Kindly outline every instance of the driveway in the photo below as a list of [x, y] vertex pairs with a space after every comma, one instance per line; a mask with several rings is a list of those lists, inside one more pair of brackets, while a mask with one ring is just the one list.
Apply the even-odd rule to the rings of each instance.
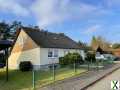
[[118, 69], [118, 70], [114, 72], [108, 76], [96, 83], [88, 88], [87, 90], [112, 90], [111, 87], [111, 81], [114, 80], [119, 80], [120, 82], [120, 69]]

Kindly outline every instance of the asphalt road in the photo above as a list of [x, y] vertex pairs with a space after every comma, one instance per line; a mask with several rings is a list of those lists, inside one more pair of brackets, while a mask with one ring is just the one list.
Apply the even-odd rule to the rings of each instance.
[[[114, 80], [119, 80], [120, 82], [120, 69], [118, 69], [118, 70], [114, 72], [108, 76], [104, 78], [98, 82], [88, 88], [87, 90], [112, 90], [111, 87], [111, 81]], [[120, 89], [119, 88], [119, 90], [120, 90]]]

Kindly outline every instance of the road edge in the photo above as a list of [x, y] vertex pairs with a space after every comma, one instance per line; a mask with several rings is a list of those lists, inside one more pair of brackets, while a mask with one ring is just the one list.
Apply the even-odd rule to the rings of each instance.
[[81, 90], [85, 90], [89, 87], [95, 84], [95, 83], [108, 76], [119, 69], [120, 67], [120, 66], [116, 68], [107, 73], [96, 80], [87, 85], [80, 89]]

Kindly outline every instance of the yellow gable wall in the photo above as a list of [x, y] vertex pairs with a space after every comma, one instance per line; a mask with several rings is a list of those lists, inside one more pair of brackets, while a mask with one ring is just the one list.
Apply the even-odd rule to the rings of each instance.
[[[40, 51], [38, 50], [40, 50], [36, 43], [22, 30], [21, 31], [19, 35], [13, 48], [11, 54], [9, 58], [9, 68], [12, 69], [18, 69], [18, 68], [20, 61], [28, 61], [28, 60], [32, 62], [33, 64], [37, 63], [41, 63], [39, 61], [39, 56], [40, 52], [39, 54]], [[36, 59], [38, 59], [38, 60], [35, 60]], [[33, 58], [34, 60], [33, 62]]]
[[22, 30], [21, 31], [19, 35], [13, 48], [12, 53], [21, 52], [27, 50], [33, 49], [38, 47], [36, 43]]

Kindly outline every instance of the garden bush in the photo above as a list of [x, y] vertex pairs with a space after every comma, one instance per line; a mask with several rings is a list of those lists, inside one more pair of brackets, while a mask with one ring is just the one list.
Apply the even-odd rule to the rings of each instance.
[[70, 65], [75, 63], [80, 64], [82, 64], [84, 62], [81, 55], [78, 53], [70, 53], [66, 54], [64, 57], [60, 57], [59, 60], [60, 65], [63, 65], [61, 66], [66, 65]]
[[20, 70], [23, 71], [29, 71], [33, 69], [33, 66], [31, 62], [29, 61], [22, 61], [24, 62], [20, 62], [19, 67]]
[[84, 59], [88, 62], [96, 62], [95, 55], [94, 53], [86, 53], [86, 58]]

